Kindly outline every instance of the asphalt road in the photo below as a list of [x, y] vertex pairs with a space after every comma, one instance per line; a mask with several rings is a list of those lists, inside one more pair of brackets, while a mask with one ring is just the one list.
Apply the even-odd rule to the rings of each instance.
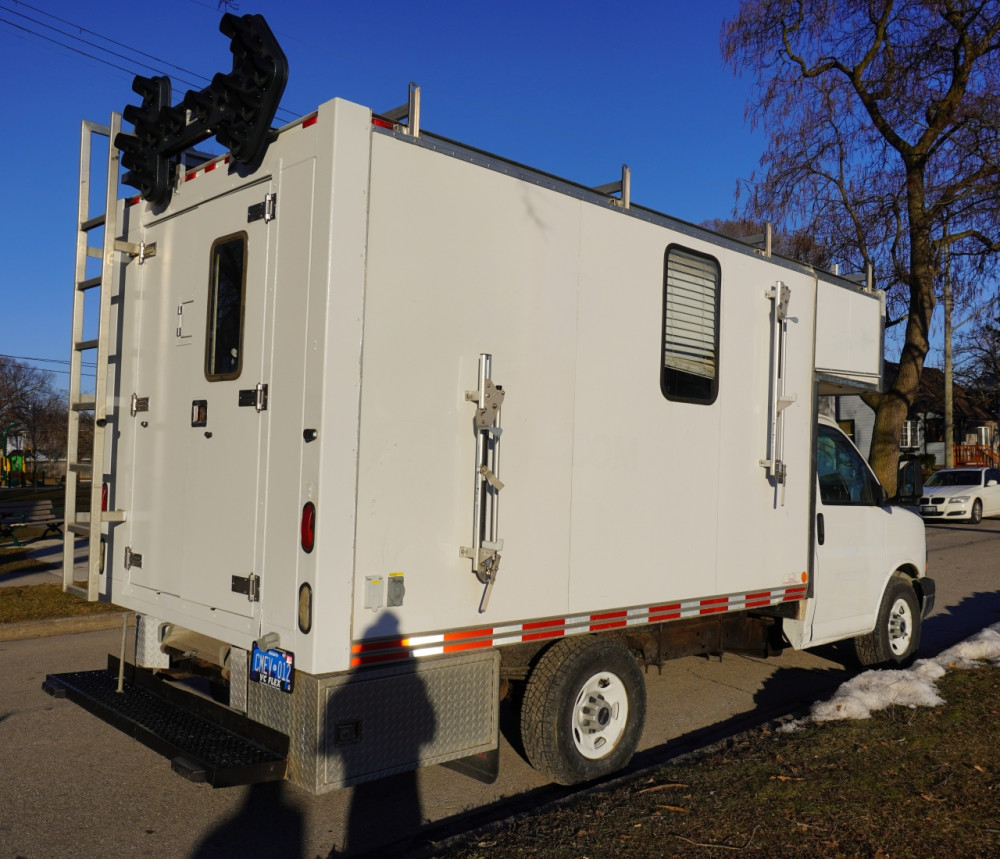
[[[123, 855], [158, 857], [322, 857], [366, 850], [385, 856], [384, 847], [408, 836], [401, 822], [415, 809], [432, 824], [417, 840], [437, 839], [564, 795], [566, 790], [549, 785], [526, 764], [510, 741], [502, 742], [500, 779], [492, 786], [481, 785], [440, 766], [315, 798], [287, 784], [216, 790], [188, 782], [172, 773], [166, 760], [67, 701], [53, 699], [40, 690], [45, 674], [100, 667], [120, 646], [120, 632], [113, 630], [0, 643], [0, 857], [102, 856]], [[684, 658], [648, 672], [649, 714], [640, 752], [630, 769], [635, 771], [827, 696], [850, 673], [843, 649], [835, 647], [763, 660], [728, 655], [721, 661]], [[978, 528], [954, 523], [927, 527], [930, 570], [938, 585], [937, 608], [924, 628], [923, 653], [931, 655], [1000, 619], [1000, 520], [985, 520]]]

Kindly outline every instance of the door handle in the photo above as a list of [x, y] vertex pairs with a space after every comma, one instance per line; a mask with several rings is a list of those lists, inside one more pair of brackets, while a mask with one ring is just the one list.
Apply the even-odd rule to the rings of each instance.
[[823, 545], [825, 541], [825, 525], [823, 513], [817, 513], [817, 538], [819, 545]]

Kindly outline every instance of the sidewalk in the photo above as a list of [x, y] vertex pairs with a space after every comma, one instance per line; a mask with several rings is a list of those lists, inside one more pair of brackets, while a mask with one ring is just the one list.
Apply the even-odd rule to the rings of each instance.
[[[124, 617], [129, 617], [130, 626], [132, 622], [130, 611], [103, 614], [14, 623], [0, 624], [0, 642], [121, 627]], [[63, 537], [48, 537], [33, 541], [25, 546], [29, 558], [56, 565], [55, 569], [48, 571], [17, 573], [0, 577], [0, 587], [27, 586], [53, 583], [62, 585], [62, 565]], [[78, 537], [75, 542], [75, 578], [82, 579], [86, 578], [87, 538]]]
[[[27, 557], [49, 564], [57, 565], [56, 569], [44, 572], [28, 572], [1, 576], [0, 587], [30, 585], [56, 582], [62, 583], [62, 569], [63, 537], [50, 537], [34, 540], [23, 547], [27, 550]], [[75, 545], [75, 564], [82, 568], [86, 565], [87, 538], [77, 538]], [[80, 573], [80, 578], [84, 577], [85, 571]], [[4, 544], [3, 548], [7, 548], [10, 544]], [[0, 566], [0, 573], [4, 572]]]

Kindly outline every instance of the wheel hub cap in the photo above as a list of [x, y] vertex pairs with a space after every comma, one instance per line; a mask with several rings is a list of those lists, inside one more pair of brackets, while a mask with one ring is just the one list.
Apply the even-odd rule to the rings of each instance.
[[904, 601], [900, 600], [894, 606], [889, 618], [888, 631], [889, 643], [893, 652], [898, 655], [904, 652], [908, 648], [911, 636], [911, 618], [909, 605]]
[[584, 685], [577, 698], [573, 715], [573, 741], [578, 751], [585, 757], [592, 760], [604, 757], [612, 752], [620, 740], [628, 721], [628, 697], [622, 681], [616, 675], [603, 673], [592, 676]]

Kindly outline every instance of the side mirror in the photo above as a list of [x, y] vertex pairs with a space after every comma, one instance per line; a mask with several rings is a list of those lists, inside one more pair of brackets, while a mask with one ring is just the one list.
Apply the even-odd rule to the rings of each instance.
[[989, 487], [993, 487], [998, 485], [998, 481], [994, 479], [987, 481], [986, 485], [989, 489]]
[[915, 459], [906, 459], [899, 464], [897, 480], [897, 493], [898, 499], [912, 499], [922, 495], [923, 479], [922, 471], [919, 461]]

